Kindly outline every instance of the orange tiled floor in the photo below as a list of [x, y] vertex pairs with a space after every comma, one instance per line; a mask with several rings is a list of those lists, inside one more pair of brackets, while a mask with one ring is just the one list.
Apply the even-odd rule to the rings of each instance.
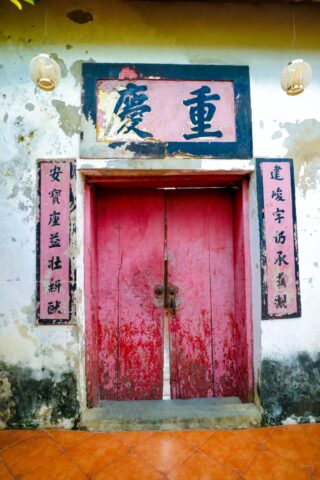
[[112, 480], [117, 479], [146, 480], [191, 480], [195, 479], [226, 480], [320, 480], [320, 424], [310, 424], [237, 431], [191, 431], [98, 433], [54, 430], [40, 431], [0, 431], [0, 479], [51, 480]]

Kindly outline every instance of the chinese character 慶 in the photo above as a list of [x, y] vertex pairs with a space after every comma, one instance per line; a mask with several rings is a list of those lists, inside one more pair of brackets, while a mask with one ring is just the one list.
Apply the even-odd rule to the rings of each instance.
[[147, 91], [147, 86], [139, 86], [133, 83], [128, 83], [125, 89], [124, 89], [119, 92], [120, 96], [116, 104], [114, 111], [121, 121], [121, 125], [117, 132], [118, 133], [122, 132], [126, 134], [132, 131], [142, 138], [152, 137], [151, 133], [139, 129], [138, 125], [142, 122], [144, 114], [151, 111], [151, 106], [144, 104], [148, 99], [147, 95], [143, 92]]
[[195, 97], [183, 101], [183, 104], [190, 107], [189, 112], [190, 119], [193, 126], [191, 129], [193, 133], [183, 135], [186, 140], [189, 140], [202, 137], [212, 137], [221, 138], [223, 134], [220, 130], [214, 131], [209, 131], [211, 127], [211, 121], [216, 111], [216, 106], [211, 102], [220, 100], [220, 95], [216, 94], [211, 94], [211, 89], [207, 86], [202, 86], [202, 87], [190, 93]]

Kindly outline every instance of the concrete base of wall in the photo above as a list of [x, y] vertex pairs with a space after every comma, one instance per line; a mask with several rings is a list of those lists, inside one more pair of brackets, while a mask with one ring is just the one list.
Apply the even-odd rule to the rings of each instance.
[[208, 429], [224, 429], [258, 427], [261, 422], [261, 412], [254, 403], [243, 404], [236, 396], [227, 398], [214, 398], [183, 400], [132, 401], [105, 401], [100, 403], [99, 407], [86, 410], [80, 423], [80, 429], [85, 429], [97, 431], [130, 431], [153, 430]]

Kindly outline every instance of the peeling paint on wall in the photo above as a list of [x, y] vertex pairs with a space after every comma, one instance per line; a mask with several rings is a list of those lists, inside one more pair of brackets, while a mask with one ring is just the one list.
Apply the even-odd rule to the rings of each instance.
[[90, 12], [86, 12], [82, 10], [74, 10], [67, 13], [67, 17], [72, 21], [79, 24], [83, 24], [94, 21], [93, 20], [93, 17], [91, 13]]
[[63, 59], [59, 57], [56, 53], [50, 53], [50, 57], [51, 57], [56, 61], [60, 68], [61, 73], [61, 77], [63, 78], [67, 76], [68, 72], [68, 70], [65, 63]]
[[77, 86], [78, 85], [82, 84], [82, 65], [84, 62], [89, 63], [96, 63], [96, 61], [92, 58], [91, 58], [87, 60], [77, 60], [74, 62], [73, 63], [70, 68], [70, 72], [74, 78], [76, 82]]
[[75, 134], [80, 132], [80, 119], [81, 121], [80, 112], [80, 108], [75, 106], [66, 104], [64, 101], [58, 100], [52, 100], [52, 104], [58, 112], [59, 116], [59, 125], [66, 135], [70, 137]]
[[296, 181], [303, 194], [306, 195], [307, 190], [317, 188], [320, 180], [320, 121], [313, 119], [307, 119], [300, 122], [292, 123], [287, 122], [283, 125], [289, 135], [284, 142], [284, 145], [287, 149], [289, 155], [294, 159], [296, 176]]

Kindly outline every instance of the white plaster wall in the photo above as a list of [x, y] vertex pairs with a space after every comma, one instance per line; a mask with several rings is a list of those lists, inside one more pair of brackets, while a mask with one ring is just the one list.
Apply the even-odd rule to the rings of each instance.
[[[0, 107], [1, 217], [0, 242], [2, 254], [0, 260], [0, 358], [8, 363], [21, 363], [39, 371], [44, 366], [58, 372], [69, 366], [78, 373], [81, 383], [81, 400], [85, 404], [84, 359], [83, 248], [82, 237], [83, 215], [83, 179], [78, 177], [78, 326], [35, 326], [35, 256], [36, 158], [79, 158], [79, 109], [81, 104], [80, 61], [113, 62], [242, 64], [250, 66], [253, 128], [254, 156], [270, 157], [293, 156], [295, 164], [302, 307], [302, 318], [260, 322], [260, 262], [255, 182], [254, 175], [250, 186], [250, 216], [252, 267], [253, 311], [255, 346], [255, 371], [259, 366], [261, 357], [287, 357], [299, 351], [318, 352], [320, 340], [320, 274], [320, 230], [319, 226], [320, 198], [319, 184], [320, 143], [320, 72], [318, 31], [320, 8], [316, 6], [301, 6], [296, 13], [297, 48], [292, 50], [292, 5], [223, 5], [204, 3], [117, 1], [103, 2], [47, 2], [47, 14], [41, 2], [33, 8], [26, 5], [22, 13], [1, 2], [0, 17], [4, 19], [0, 28]], [[28, 75], [28, 61], [39, 52], [54, 53], [61, 59], [64, 75], [60, 86], [53, 93], [44, 93], [35, 88]], [[305, 58], [312, 66], [314, 74], [313, 82], [303, 95], [290, 99], [280, 89], [279, 78], [282, 67], [295, 56]], [[66, 12], [78, 9], [92, 11], [94, 22], [83, 25], [75, 24], [66, 18]], [[195, 168], [208, 168], [208, 161], [193, 161]], [[243, 168], [243, 162], [235, 160], [227, 163], [234, 168]], [[226, 161], [217, 161], [218, 168], [226, 168]], [[249, 162], [247, 168], [252, 169], [253, 162]]]

